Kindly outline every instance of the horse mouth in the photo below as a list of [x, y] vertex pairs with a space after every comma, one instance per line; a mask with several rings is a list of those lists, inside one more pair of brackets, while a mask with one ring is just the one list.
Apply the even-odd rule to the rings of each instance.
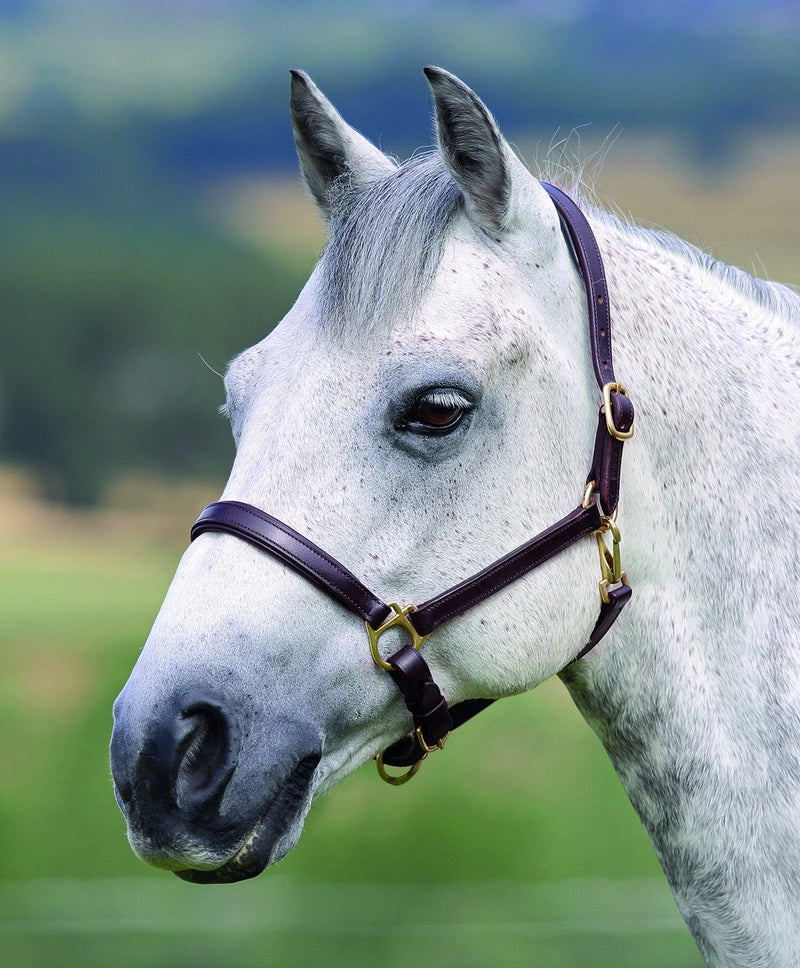
[[188, 869], [173, 871], [179, 878], [196, 884], [215, 884], [232, 883], [257, 876], [270, 864], [279, 860], [291, 850], [299, 836], [302, 824], [311, 802], [311, 781], [320, 759], [320, 754], [313, 754], [300, 761], [233, 856], [220, 867], [210, 870]]

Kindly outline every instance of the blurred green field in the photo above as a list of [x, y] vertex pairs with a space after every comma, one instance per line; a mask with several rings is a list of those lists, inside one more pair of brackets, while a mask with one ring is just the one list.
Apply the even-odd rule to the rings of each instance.
[[656, 883], [650, 881], [521, 883], [479, 881], [424, 885], [393, 884], [387, 877], [379, 883], [322, 882], [275, 873], [251, 885], [230, 886], [224, 893], [191, 891], [178, 881], [114, 880], [72, 882], [33, 881], [0, 886], [6, 920], [3, 926], [4, 965], [90, 968], [111, 965], [175, 968], [249, 968], [254, 965], [305, 966], [316, 964], [395, 968], [421, 963], [487, 968], [525, 965], [606, 968], [698, 968], [702, 964]]
[[107, 761], [111, 703], [137, 656], [183, 546], [183, 527], [215, 492], [138, 483], [147, 508], [136, 512], [66, 512], [37, 503], [24, 477], [0, 475], [0, 512], [8, 530], [0, 552], [0, 725], [5, 739], [0, 751], [0, 963], [22, 967], [305, 965], [324, 960], [330, 965], [406, 965], [410, 950], [442, 965], [511, 965], [526, 961], [543, 966], [698, 966], [700, 962], [641, 829], [600, 746], [554, 680], [528, 696], [503, 702], [469, 726], [406, 787], [391, 790], [366, 767], [313, 807], [299, 846], [279, 867], [251, 882], [220, 888], [197, 887], [146, 867], [131, 854], [111, 791]]

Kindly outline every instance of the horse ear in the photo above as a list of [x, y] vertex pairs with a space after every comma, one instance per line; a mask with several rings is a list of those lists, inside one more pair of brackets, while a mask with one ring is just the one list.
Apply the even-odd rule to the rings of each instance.
[[304, 180], [313, 198], [325, 216], [329, 215], [331, 186], [336, 179], [348, 172], [354, 179], [365, 180], [387, 174], [395, 168], [394, 163], [375, 146], [346, 123], [333, 106], [304, 72], [292, 69], [291, 96], [291, 116], [295, 142]]
[[432, 88], [440, 153], [466, 198], [469, 211], [486, 229], [512, 231], [521, 226], [535, 193], [544, 194], [535, 180], [516, 156], [502, 135], [491, 113], [474, 92], [455, 76], [439, 68], [428, 67], [423, 70]]

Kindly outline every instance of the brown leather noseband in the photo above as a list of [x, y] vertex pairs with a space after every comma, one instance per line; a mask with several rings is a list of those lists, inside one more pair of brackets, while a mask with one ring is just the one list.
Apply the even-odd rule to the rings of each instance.
[[[206, 507], [191, 530], [192, 541], [206, 531], [224, 532], [238, 537], [275, 556], [365, 621], [374, 661], [392, 675], [413, 718], [413, 731], [378, 756], [379, 773], [388, 782], [396, 784], [411, 778], [427, 753], [442, 746], [450, 731], [490, 704], [492, 699], [473, 699], [449, 707], [420, 652], [426, 638], [442, 623], [465, 612], [583, 538], [597, 535], [602, 570], [600, 615], [586, 645], [572, 661], [582, 658], [604, 636], [630, 598], [631, 590], [618, 562], [619, 533], [616, 524], [623, 443], [633, 435], [634, 410], [625, 388], [615, 379], [612, 360], [610, 307], [603, 263], [592, 228], [578, 206], [561, 190], [543, 183], [559, 214], [562, 229], [583, 278], [587, 295], [590, 341], [595, 378], [603, 395], [591, 468], [581, 504], [555, 524], [478, 573], [420, 605], [403, 607], [384, 603], [340, 563], [307, 538], [260, 509], [237, 501], [217, 502]], [[378, 650], [378, 640], [386, 630], [400, 626], [412, 641], [385, 659]], [[613, 553], [608, 550], [601, 536], [610, 531], [614, 538]], [[389, 776], [384, 766], [407, 768], [402, 776]]]

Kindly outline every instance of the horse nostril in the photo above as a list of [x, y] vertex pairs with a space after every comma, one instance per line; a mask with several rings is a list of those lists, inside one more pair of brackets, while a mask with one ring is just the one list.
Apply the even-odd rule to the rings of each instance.
[[235, 769], [240, 741], [235, 717], [227, 715], [223, 702], [204, 693], [177, 696], [146, 729], [140, 746], [136, 741], [136, 734], [121, 714], [112, 737], [112, 771], [119, 800], [128, 813], [157, 810], [172, 813], [175, 809], [198, 820], [203, 814], [215, 814]]
[[212, 800], [217, 801], [226, 787], [232, 774], [235, 763], [231, 748], [231, 731], [228, 720], [218, 705], [200, 701], [193, 703], [179, 714], [178, 732], [179, 738], [176, 748], [174, 781], [176, 803], [182, 809], [205, 804]]

